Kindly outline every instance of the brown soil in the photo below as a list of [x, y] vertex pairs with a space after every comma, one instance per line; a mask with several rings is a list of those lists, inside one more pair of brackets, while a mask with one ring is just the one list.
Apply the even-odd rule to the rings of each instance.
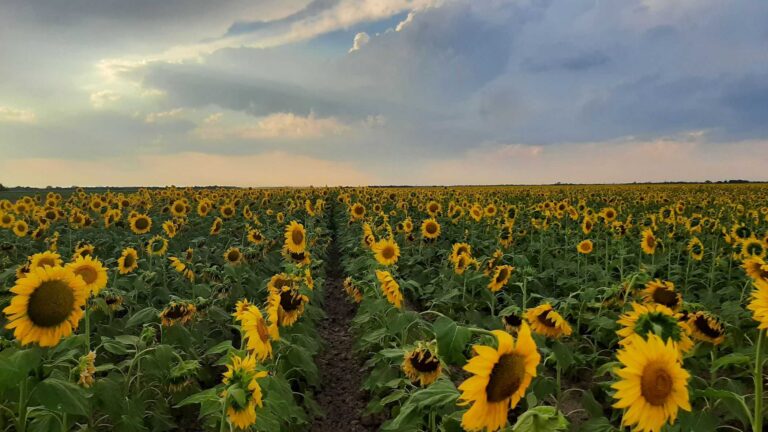
[[363, 374], [361, 361], [353, 354], [354, 338], [350, 331], [350, 321], [355, 315], [355, 305], [347, 300], [343, 288], [343, 277], [339, 261], [339, 254], [334, 237], [328, 256], [328, 270], [326, 284], [324, 288], [324, 309], [327, 316], [319, 325], [319, 332], [325, 343], [325, 347], [316, 359], [321, 375], [322, 387], [316, 399], [326, 416], [316, 419], [311, 429], [312, 432], [366, 432], [378, 429], [378, 422], [372, 421], [371, 417], [362, 415], [367, 403], [367, 396], [361, 389]]

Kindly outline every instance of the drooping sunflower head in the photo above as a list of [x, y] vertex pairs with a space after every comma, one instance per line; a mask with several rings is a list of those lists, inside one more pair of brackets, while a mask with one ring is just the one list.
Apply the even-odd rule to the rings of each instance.
[[430, 218], [423, 221], [421, 228], [422, 237], [427, 240], [432, 240], [436, 239], [440, 236], [441, 228], [439, 223], [434, 219]]
[[416, 347], [404, 353], [404, 359], [401, 365], [403, 372], [409, 380], [418, 385], [424, 387], [428, 386], [437, 380], [442, 372], [442, 366], [440, 361], [436, 354], [436, 348], [432, 347], [427, 343], [419, 342]]
[[673, 311], [679, 311], [683, 304], [682, 296], [675, 291], [674, 282], [657, 279], [648, 282], [645, 287], [642, 293], [643, 299], [647, 302], [659, 304], [671, 309]]
[[291, 221], [286, 228], [285, 233], [285, 247], [292, 253], [300, 253], [305, 251], [307, 243], [305, 227], [296, 221]]
[[588, 254], [592, 253], [592, 252], [594, 248], [593, 242], [590, 240], [582, 240], [577, 246], [577, 251], [581, 254], [587, 255]]
[[386, 297], [389, 303], [399, 309], [402, 307], [403, 296], [400, 290], [399, 284], [394, 279], [390, 272], [386, 271], [376, 270], [376, 276], [380, 284], [383, 293]]
[[262, 314], [260, 309], [254, 305], [250, 305], [240, 314], [241, 328], [246, 341], [246, 347], [260, 362], [272, 356], [272, 347], [270, 339], [269, 325]]
[[691, 258], [696, 261], [702, 261], [704, 254], [704, 247], [702, 242], [697, 237], [693, 237], [689, 242], [687, 246], [687, 249]]
[[239, 265], [243, 260], [243, 255], [239, 248], [235, 247], [231, 247], [224, 252], [223, 257], [227, 265], [235, 266]]
[[373, 249], [375, 258], [378, 263], [385, 266], [389, 266], [394, 264], [398, 261], [400, 254], [400, 248], [393, 238], [384, 238], [374, 244]]
[[699, 311], [692, 314], [690, 314], [687, 320], [688, 326], [694, 339], [711, 343], [715, 345], [721, 344], [725, 339], [725, 330], [723, 324], [716, 316], [704, 311]]
[[451, 262], [455, 263], [461, 255], [465, 254], [471, 256], [471, 245], [467, 243], [461, 242], [459, 243], [455, 243], [452, 247], [450, 258]]
[[625, 425], [634, 426], [635, 430], [643, 432], [658, 432], [667, 423], [674, 423], [679, 409], [691, 411], [687, 383], [690, 376], [682, 366], [677, 349], [672, 341], [665, 341], [652, 333], [647, 339], [635, 335], [633, 341], [618, 352], [617, 357], [623, 367], [614, 371], [620, 379], [611, 386], [616, 390], [614, 397], [617, 401], [612, 407], [625, 410], [622, 422]]
[[106, 269], [99, 260], [89, 256], [84, 257], [80, 256], [66, 266], [85, 281], [88, 295], [97, 295], [106, 286], [108, 279]]
[[649, 227], [642, 232], [642, 238], [640, 243], [642, 251], [646, 254], [651, 255], [655, 254], [658, 242], [653, 232]]
[[[228, 419], [232, 424], [241, 429], [246, 429], [255, 423], [257, 418], [256, 409], [263, 406], [261, 389], [257, 379], [267, 376], [267, 372], [256, 370], [256, 357], [248, 355], [241, 357], [233, 354], [221, 381], [227, 386], [222, 395], [226, 398], [225, 401]], [[236, 389], [239, 396], [235, 396]]]
[[663, 341], [671, 340], [682, 353], [687, 352], [694, 346], [688, 334], [690, 330], [687, 323], [678, 319], [672, 310], [663, 305], [651, 303], [644, 305], [633, 302], [631, 311], [621, 316], [617, 323], [623, 327], [617, 331], [617, 335], [622, 338], [619, 342], [622, 346], [633, 342], [635, 334], [645, 339], [652, 334], [661, 337]]
[[501, 316], [501, 320], [507, 332], [513, 335], [517, 335], [520, 329], [524, 322], [523, 317], [517, 312], [511, 312]]
[[138, 234], [144, 234], [150, 231], [152, 226], [152, 219], [148, 215], [142, 214], [138, 214], [129, 219], [130, 228], [133, 233]]
[[146, 250], [147, 254], [154, 256], [163, 256], [167, 252], [169, 243], [167, 239], [161, 236], [157, 235], [149, 240], [146, 245]]
[[503, 288], [508, 282], [514, 270], [514, 267], [507, 265], [500, 265], [495, 267], [491, 280], [488, 285], [488, 287], [492, 292], [496, 292]]
[[303, 315], [306, 303], [310, 301], [306, 295], [301, 294], [297, 286], [292, 286], [284, 286], [280, 289], [275, 288], [271, 288], [268, 300], [268, 310], [269, 314], [277, 319], [272, 321], [280, 326], [291, 326]]
[[121, 275], [127, 274], [133, 272], [138, 266], [138, 254], [135, 248], [128, 247], [123, 250], [119, 259], [118, 260], [118, 270]]
[[361, 303], [363, 296], [361, 292], [354, 282], [351, 277], [346, 277], [343, 283], [343, 286], [348, 296], [356, 303]]
[[56, 346], [62, 338], [70, 335], [77, 327], [82, 316], [87, 294], [84, 281], [69, 269], [56, 266], [32, 269], [23, 279], [18, 279], [15, 286], [9, 290], [14, 294], [9, 305], [3, 311], [9, 320], [6, 328], [14, 330], [14, 336], [23, 346], [34, 342], [43, 347]]
[[176, 324], [184, 325], [191, 321], [195, 317], [197, 310], [196, 306], [193, 303], [179, 302], [174, 301], [169, 304], [160, 314], [161, 321], [163, 326], [168, 327], [172, 326]]
[[509, 409], [514, 408], [524, 395], [532, 380], [537, 374], [536, 370], [541, 358], [528, 326], [522, 324], [516, 341], [510, 334], [500, 330], [492, 331], [498, 342], [497, 348], [481, 345], [474, 345], [475, 356], [462, 368], [471, 374], [458, 388], [462, 393], [459, 398], [459, 405], [472, 405], [462, 418], [462, 427], [468, 431], [496, 431], [507, 423]]
[[211, 235], [219, 235], [223, 227], [223, 221], [220, 217], [216, 217], [218, 218], [215, 218], [211, 226], [209, 233]]
[[46, 251], [41, 253], [37, 253], [29, 257], [29, 268], [32, 269], [40, 268], [61, 266], [63, 262], [60, 255], [57, 253], [49, 251]]
[[92, 244], [84, 242], [80, 242], [76, 247], [75, 251], [73, 255], [73, 259], [75, 259], [79, 256], [84, 257], [89, 256], [93, 256], [95, 252], [95, 248]]
[[527, 322], [535, 333], [541, 334], [551, 338], [559, 338], [563, 336], [570, 336], [572, 333], [572, 328], [558, 312], [557, 313], [549, 303], [545, 303], [533, 308], [528, 309], [525, 314]]

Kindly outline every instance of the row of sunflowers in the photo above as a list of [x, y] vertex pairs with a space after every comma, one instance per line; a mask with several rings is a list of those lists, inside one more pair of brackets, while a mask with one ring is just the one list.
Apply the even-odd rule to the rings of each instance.
[[0, 430], [29, 431], [111, 430], [116, 431], [225, 430], [277, 431], [306, 429], [320, 412], [313, 398], [321, 384], [314, 357], [320, 348], [315, 324], [321, 318], [320, 295], [326, 270], [324, 260], [331, 237], [326, 210], [330, 190], [187, 188], [50, 192], [0, 200], [0, 282], [5, 288], [0, 298], [5, 330], [0, 336]]
[[335, 214], [349, 300], [359, 305], [353, 322], [358, 353], [367, 360], [364, 387], [372, 397], [366, 411], [386, 417], [382, 431], [667, 431], [766, 430], [764, 400], [765, 332], [768, 326], [768, 189], [761, 185], [640, 185], [636, 186], [598, 186], [345, 189], [338, 193]]

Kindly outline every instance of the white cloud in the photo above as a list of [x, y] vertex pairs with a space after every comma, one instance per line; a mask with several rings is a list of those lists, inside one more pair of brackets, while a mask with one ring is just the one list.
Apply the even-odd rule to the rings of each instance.
[[395, 29], [398, 32], [402, 30], [414, 20], [415, 15], [415, 11], [411, 11], [403, 21], [399, 22]]
[[117, 101], [121, 99], [120, 95], [112, 91], [108, 90], [100, 90], [102, 91], [95, 92], [90, 95], [90, 102], [94, 108], [102, 108]]
[[221, 113], [214, 114], [206, 119], [193, 133], [198, 137], [205, 140], [223, 140], [227, 139], [256, 140], [270, 139], [289, 140], [315, 139], [342, 134], [350, 130], [350, 126], [333, 117], [321, 118], [312, 113], [305, 117], [293, 113], [279, 112], [261, 118], [254, 123], [249, 118], [247, 123], [240, 121], [234, 124], [227, 121]]
[[360, 49], [370, 41], [370, 36], [364, 32], [360, 32], [355, 35], [353, 42], [353, 46], [349, 50], [350, 53], [356, 51]]
[[0, 160], [0, 169], [4, 174], [4, 181], [9, 184], [42, 187], [49, 185], [74, 185], [93, 186], [98, 185], [121, 186], [166, 185], [190, 186], [198, 185], [259, 186], [307, 186], [366, 185], [378, 182], [374, 177], [346, 163], [281, 152], [271, 152], [253, 155], [218, 155], [188, 152], [169, 155], [141, 155], [133, 157], [110, 158], [96, 161], [40, 158], [12, 159]]
[[181, 118], [185, 112], [183, 108], [177, 108], [167, 111], [150, 113], [146, 115], [145, 120], [146, 123], [156, 123], [166, 121], [175, 120]]
[[25, 123], [35, 123], [37, 120], [36, 115], [33, 111], [24, 109], [19, 109], [8, 107], [0, 106], [0, 122]]

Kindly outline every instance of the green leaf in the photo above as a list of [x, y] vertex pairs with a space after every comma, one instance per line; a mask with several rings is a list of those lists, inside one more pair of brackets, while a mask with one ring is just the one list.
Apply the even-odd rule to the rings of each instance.
[[37, 368], [41, 363], [41, 352], [38, 348], [25, 349], [27, 350], [14, 351], [10, 349], [0, 354], [0, 390], [8, 388], [15, 387], [23, 379], [28, 375], [30, 370]]
[[560, 366], [563, 371], [567, 370], [574, 362], [573, 356], [570, 348], [558, 341], [555, 341], [552, 347], [552, 350], [559, 366]]
[[513, 432], [550, 432], [566, 430], [569, 424], [565, 417], [553, 407], [547, 406], [539, 406], [530, 409], [520, 416], [512, 429]]
[[225, 340], [210, 348], [205, 352], [205, 356], [217, 354], [223, 354], [227, 352], [233, 348], [231, 340]]
[[147, 307], [135, 313], [130, 317], [126, 323], [126, 327], [131, 327], [149, 322], [153, 320], [158, 318], [158, 310], [152, 307]]
[[211, 388], [192, 395], [186, 398], [174, 406], [177, 408], [188, 405], [201, 403], [208, 402], [219, 401], [219, 397], [217, 394], [217, 388]]
[[32, 396], [44, 406], [54, 411], [63, 411], [70, 414], [83, 415], [88, 415], [88, 408], [87, 395], [81, 387], [69, 382], [55, 378], [47, 378], [38, 384], [32, 392]]
[[451, 319], [444, 317], [439, 317], [433, 324], [433, 328], [438, 344], [438, 353], [440, 357], [447, 362], [453, 364], [461, 365], [467, 362], [463, 352], [471, 338], [471, 333], [469, 329], [459, 326]]

